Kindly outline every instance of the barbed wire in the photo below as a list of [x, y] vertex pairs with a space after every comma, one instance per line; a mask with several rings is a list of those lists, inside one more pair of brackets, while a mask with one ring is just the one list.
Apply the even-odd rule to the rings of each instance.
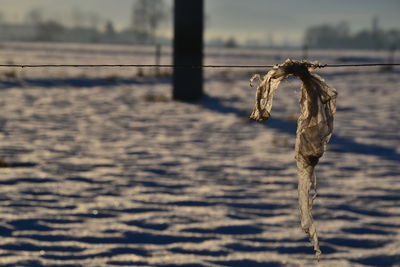
[[[185, 68], [189, 69], [210, 68], [272, 68], [278, 65], [184, 65], [162, 64], [0, 64], [0, 68], [130, 68], [134, 67], [139, 68]], [[400, 63], [369, 63], [367, 64], [312, 64], [317, 68], [326, 68], [349, 67], [366, 67], [389, 66], [400, 66]]]

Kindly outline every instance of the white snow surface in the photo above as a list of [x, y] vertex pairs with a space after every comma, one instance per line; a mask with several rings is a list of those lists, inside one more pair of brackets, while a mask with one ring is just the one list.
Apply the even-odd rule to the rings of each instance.
[[[218, 69], [205, 71], [205, 99], [196, 103], [171, 102], [171, 78], [167, 77], [157, 79], [151, 76], [153, 70], [145, 70], [145, 77], [137, 77], [137, 68], [64, 69], [0, 69], [0, 157], [13, 168], [0, 168], [0, 266], [317, 266], [312, 248], [300, 227], [297, 203], [297, 178], [294, 149], [300, 82], [294, 79], [283, 83], [276, 95], [271, 120], [264, 123], [251, 122], [248, 118], [254, 103], [255, 92], [249, 85], [249, 78], [255, 73], [264, 74], [267, 70]], [[317, 71], [339, 93], [333, 138], [316, 171], [319, 181], [319, 193], [313, 212], [319, 231], [322, 254], [319, 266], [400, 266], [400, 87], [399, 68], [389, 71], [373, 68], [329, 68]], [[0, 63], [46, 63], [113, 64], [154, 63], [154, 48], [148, 47], [63, 44], [44, 44], [2, 43], [0, 51]], [[301, 51], [291, 50], [207, 49], [205, 64], [280, 64], [287, 58], [301, 59]], [[310, 59], [323, 63], [386, 62], [386, 51], [310, 51]], [[171, 49], [164, 48], [163, 64], [171, 63]]]

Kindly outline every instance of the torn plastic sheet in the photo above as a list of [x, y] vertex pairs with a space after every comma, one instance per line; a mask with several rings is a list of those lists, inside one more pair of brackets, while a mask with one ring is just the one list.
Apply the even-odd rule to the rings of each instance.
[[272, 106], [273, 98], [275, 92], [281, 82], [289, 76], [296, 76], [302, 81], [300, 105], [301, 114], [298, 119], [298, 128], [297, 128], [295, 149], [299, 180], [298, 188], [299, 202], [302, 229], [307, 233], [314, 248], [318, 260], [321, 254], [318, 238], [317, 231], [312, 214], [312, 210], [313, 202], [317, 194], [317, 180], [314, 172], [315, 168], [326, 149], [326, 145], [332, 136], [334, 116], [336, 109], [336, 103], [337, 93], [335, 89], [328, 86], [320, 76], [310, 72], [321, 65], [318, 63], [312, 63], [305, 61], [297, 61], [289, 59], [281, 65], [277, 65], [262, 78], [258, 75], [253, 76], [251, 83], [256, 79], [260, 80], [256, 93], [256, 103], [250, 118], [259, 121], [265, 121], [269, 119]]

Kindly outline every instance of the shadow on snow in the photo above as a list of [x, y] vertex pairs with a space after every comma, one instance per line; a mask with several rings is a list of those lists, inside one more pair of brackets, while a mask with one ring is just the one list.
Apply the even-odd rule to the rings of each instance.
[[[372, 144], [363, 144], [349, 138], [340, 136], [334, 134], [330, 142], [331, 146], [329, 148], [330, 151], [342, 153], [349, 153], [376, 156], [386, 160], [400, 161], [400, 154], [394, 149]], [[249, 115], [245, 111], [236, 109], [236, 108], [223, 105], [220, 99], [208, 96], [205, 96], [202, 102], [203, 107], [216, 112], [223, 113], [228, 113], [235, 114], [241, 117], [248, 117]], [[271, 118], [266, 122], [262, 123], [265, 127], [275, 129], [281, 132], [294, 135], [296, 132], [297, 124], [293, 122], [287, 121], [277, 118]]]

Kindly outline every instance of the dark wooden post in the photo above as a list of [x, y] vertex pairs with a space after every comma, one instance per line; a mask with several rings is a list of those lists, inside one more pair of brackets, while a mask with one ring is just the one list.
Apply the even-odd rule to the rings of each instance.
[[188, 101], [200, 100], [203, 95], [203, 68], [193, 68], [192, 66], [203, 66], [203, 39], [204, 17], [204, 0], [175, 0], [174, 13], [174, 61], [173, 90], [173, 96], [175, 100]]

